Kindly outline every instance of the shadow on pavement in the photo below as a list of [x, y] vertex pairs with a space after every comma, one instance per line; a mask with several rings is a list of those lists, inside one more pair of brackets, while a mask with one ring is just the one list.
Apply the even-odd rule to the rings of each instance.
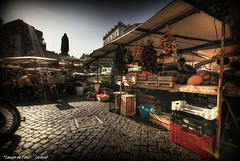
[[72, 109], [76, 108], [72, 106], [66, 102], [62, 101], [61, 103], [56, 105], [57, 108], [61, 110], [66, 110]]
[[[131, 116], [127, 117], [127, 118], [132, 120], [138, 123], [143, 124], [147, 126], [151, 126], [157, 129], [164, 131], [168, 131], [168, 130], [158, 125], [154, 124], [147, 119], [142, 119], [139, 115], [137, 112], [135, 116]], [[110, 112], [120, 115], [120, 112], [117, 110], [113, 108], [109, 107], [109, 112]], [[112, 106], [111, 104], [110, 106]]]
[[14, 151], [18, 146], [21, 141], [21, 136], [17, 135], [14, 135], [9, 138], [4, 140], [3, 141], [1, 137], [0, 142], [0, 154], [1, 156], [6, 155], [12, 155]]
[[[56, 104], [56, 100], [49, 98], [48, 97], [46, 101], [43, 97], [37, 97], [39, 98], [29, 99], [24, 99], [16, 100], [12, 99], [11, 101], [14, 105], [19, 106], [30, 106], [37, 105], [52, 104]], [[67, 95], [61, 97], [59, 98], [65, 102], [72, 103], [70, 102], [75, 102], [90, 101], [84, 98], [85, 97], [81, 97], [74, 95], [69, 95], [71, 94]]]

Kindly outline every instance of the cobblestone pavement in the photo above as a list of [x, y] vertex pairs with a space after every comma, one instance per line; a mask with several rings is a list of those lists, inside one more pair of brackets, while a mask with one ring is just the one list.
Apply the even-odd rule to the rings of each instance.
[[[1, 145], [1, 156], [3, 159], [22, 160], [34, 160], [38, 159], [55, 160], [65, 160], [69, 161], [78, 160], [130, 160], [134, 161], [159, 160], [189, 160], [194, 161], [202, 160], [199, 156], [195, 154], [183, 147], [171, 142], [170, 137], [170, 132], [162, 129], [146, 121], [140, 119], [136, 116], [127, 118], [115, 113], [109, 111], [109, 102], [87, 101], [82, 98], [76, 97], [70, 99], [64, 100], [64, 104], [58, 106], [55, 104], [35, 105], [33, 104], [17, 105], [22, 117], [26, 117], [26, 121], [22, 122], [19, 129], [12, 138]], [[101, 124], [98, 119], [103, 122]]]

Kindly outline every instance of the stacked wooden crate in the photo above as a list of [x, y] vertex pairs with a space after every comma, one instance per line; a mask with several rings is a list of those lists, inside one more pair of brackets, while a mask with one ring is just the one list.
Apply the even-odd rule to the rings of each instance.
[[[146, 73], [132, 73], [122, 76], [122, 81], [123, 85], [128, 85], [126, 86], [133, 85], [137, 85], [154, 86], [163, 86], [172, 87], [176, 81], [177, 79], [174, 75], [173, 77], [173, 72], [169, 71], [164, 71], [166, 72], [159, 72], [159, 74], [157, 75], [149, 75]], [[118, 76], [118, 83], [116, 84], [120, 85], [121, 81], [121, 76]]]
[[125, 76], [124, 77], [123, 81], [127, 84], [129, 85], [136, 84], [137, 74], [135, 73], [131, 73]]
[[164, 72], [159, 72], [158, 77], [158, 86], [167, 86], [172, 87], [174, 84], [176, 80], [176, 77], [173, 76], [173, 72], [171, 71], [162, 71]]
[[[132, 85], [136, 84], [137, 76], [137, 74], [136, 73], [132, 73], [127, 75], [122, 76], [122, 81], [123, 85], [126, 85], [124, 86], [128, 85]], [[118, 76], [117, 79], [117, 84], [120, 85], [121, 83], [121, 76]]]
[[120, 114], [126, 117], [130, 116], [134, 116], [136, 113], [136, 96], [134, 95], [121, 95], [121, 107]]
[[137, 80], [136, 84], [139, 85], [147, 85], [147, 77], [148, 77], [146, 73], [142, 74], [143, 73], [139, 73], [137, 76]]
[[158, 76], [156, 75], [151, 75], [153, 76], [148, 76], [147, 79], [147, 85], [150, 86], [158, 86]]

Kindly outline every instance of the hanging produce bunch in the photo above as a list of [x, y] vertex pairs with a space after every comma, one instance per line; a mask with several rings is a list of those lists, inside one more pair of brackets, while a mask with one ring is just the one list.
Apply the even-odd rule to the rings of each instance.
[[165, 55], [171, 54], [172, 56], [176, 56], [177, 54], [177, 46], [175, 38], [174, 38], [172, 33], [171, 32], [171, 28], [168, 28], [167, 32], [161, 36], [163, 37], [161, 38], [159, 47], [162, 49], [164, 49], [163, 52], [163, 54], [167, 54]]
[[134, 60], [132, 59], [134, 59], [133, 54], [131, 50], [131, 48], [128, 48], [126, 51], [125, 58], [125, 62], [126, 64], [130, 64], [133, 63]]
[[140, 45], [136, 48], [134, 50], [134, 54], [135, 60], [140, 61], [141, 59], [141, 55], [143, 52], [145, 45], [141, 44], [143, 45]]
[[140, 54], [142, 63], [142, 70], [144, 71], [146, 71], [157, 74], [157, 68], [158, 70], [157, 65], [157, 52], [155, 49], [154, 51], [153, 42], [154, 41], [148, 40], [147, 45], [143, 46], [142, 44], [141, 49], [142, 53]]
[[127, 70], [125, 64], [125, 59], [124, 61], [125, 56], [124, 53], [126, 52], [125, 49], [124, 50], [122, 46], [119, 46], [117, 51], [116, 52], [116, 62], [117, 66], [116, 64], [116, 69], [119, 73], [126, 72]]

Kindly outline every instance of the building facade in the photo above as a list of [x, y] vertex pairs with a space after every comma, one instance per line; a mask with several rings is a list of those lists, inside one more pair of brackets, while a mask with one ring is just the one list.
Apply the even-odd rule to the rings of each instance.
[[40, 31], [29, 25], [22, 20], [18, 19], [13, 21], [6, 23], [5, 24], [1, 23], [0, 30], [0, 57], [4, 57], [23, 56], [32, 56], [47, 57], [52, 56], [50, 57], [55, 57], [59, 56], [55, 52], [47, 51], [43, 36], [43, 32]]
[[117, 22], [119, 23], [113, 27], [115, 28], [110, 29], [112, 30], [108, 32], [103, 38], [103, 46], [105, 46], [105, 45], [110, 43], [115, 39], [123, 35], [125, 30], [130, 27], [130, 25], [126, 25], [121, 22]]

